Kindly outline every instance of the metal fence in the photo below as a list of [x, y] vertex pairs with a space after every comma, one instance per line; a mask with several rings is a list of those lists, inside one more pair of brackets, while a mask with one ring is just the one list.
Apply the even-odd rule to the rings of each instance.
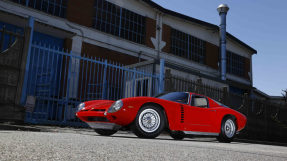
[[287, 105], [281, 104], [275, 104], [270, 102], [266, 100], [251, 99], [246, 95], [243, 100], [242, 106], [238, 110], [242, 113], [246, 115], [248, 120], [246, 127], [239, 136], [241, 138], [255, 140], [264, 140], [282, 142], [287, 142]]
[[204, 95], [219, 101], [222, 101], [224, 94], [224, 89], [216, 88], [209, 85], [203, 84], [201, 80], [195, 81], [188, 79], [183, 78], [174, 76], [170, 74], [170, 70], [167, 70], [165, 76], [165, 91], [169, 92], [174, 91], [186, 91], [193, 92]]
[[115, 100], [126, 97], [139, 96], [152, 96], [158, 94], [159, 86], [159, 76], [146, 71], [133, 68], [132, 69], [118, 63], [92, 57], [84, 56], [79, 56], [45, 45], [32, 43], [29, 66], [29, 70], [27, 74], [27, 89], [24, 93], [23, 97], [27, 98], [26, 103], [27, 112], [26, 121], [30, 123], [53, 124], [75, 126], [85, 126], [75, 117], [76, 107], [80, 102], [91, 100], [98, 100], [102, 99]]

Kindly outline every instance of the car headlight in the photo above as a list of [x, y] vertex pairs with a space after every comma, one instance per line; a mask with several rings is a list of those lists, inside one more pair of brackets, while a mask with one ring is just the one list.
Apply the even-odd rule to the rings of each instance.
[[81, 103], [77, 106], [77, 110], [78, 112], [85, 108], [85, 103]]
[[122, 100], [117, 100], [119, 101], [114, 102], [110, 107], [108, 110], [108, 113], [113, 113], [119, 110], [123, 107], [123, 103]]

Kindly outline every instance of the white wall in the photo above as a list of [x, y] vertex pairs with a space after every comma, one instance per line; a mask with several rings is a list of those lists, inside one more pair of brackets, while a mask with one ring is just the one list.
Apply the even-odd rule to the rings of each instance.
[[[164, 69], [170, 69], [171, 73], [171, 75], [178, 77], [183, 78], [187, 80], [190, 80], [195, 82], [199, 79], [201, 79], [203, 84], [204, 84], [208, 85], [212, 87], [219, 88], [228, 87], [228, 85], [223, 83], [208, 79], [204, 78], [194, 74], [190, 74], [179, 70], [173, 69], [167, 67]], [[157, 73], [159, 73], [160, 68], [158, 64], [156, 69]], [[193, 91], [188, 91], [191, 92]]]
[[155, 10], [150, 7], [150, 6], [145, 3], [144, 3], [139, 0], [106, 0], [117, 5], [123, 8], [127, 9], [143, 16], [150, 17], [148, 18], [156, 19], [156, 14]]

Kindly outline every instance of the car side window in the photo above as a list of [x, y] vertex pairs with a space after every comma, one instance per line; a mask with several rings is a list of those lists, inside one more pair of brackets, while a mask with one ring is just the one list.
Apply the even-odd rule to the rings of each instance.
[[199, 107], [204, 108], [208, 108], [208, 99], [206, 97], [195, 95], [193, 95], [192, 98], [191, 102], [191, 106]]

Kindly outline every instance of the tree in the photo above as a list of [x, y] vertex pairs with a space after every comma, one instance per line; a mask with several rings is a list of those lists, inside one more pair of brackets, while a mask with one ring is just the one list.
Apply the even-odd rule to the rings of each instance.
[[282, 89], [283, 93], [282, 94], [286, 104], [287, 102], [287, 89], [283, 90]]

